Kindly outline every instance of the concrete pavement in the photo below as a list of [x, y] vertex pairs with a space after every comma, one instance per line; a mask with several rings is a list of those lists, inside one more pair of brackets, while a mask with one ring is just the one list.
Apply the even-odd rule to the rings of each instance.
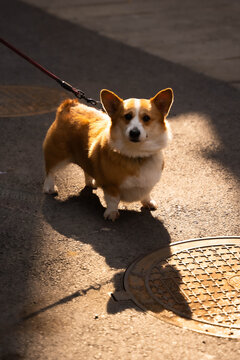
[[[240, 352], [239, 342], [203, 335], [162, 322], [141, 311], [131, 301], [115, 302], [108, 294], [122, 289], [122, 276], [127, 266], [138, 257], [174, 241], [206, 236], [239, 235], [240, 153], [239, 90], [231, 84], [239, 80], [236, 75], [224, 79], [179, 61], [174, 61], [163, 54], [156, 55], [128, 45], [97, 33], [93, 25], [87, 29], [85, 23], [73, 22], [59, 17], [60, 1], [55, 11], [57, 16], [46, 11], [42, 0], [41, 9], [16, 0], [2, 0], [1, 35], [55, 73], [95, 98], [102, 87], [112, 89], [124, 97], [150, 97], [163, 87], [171, 86], [175, 93], [175, 101], [170, 117], [174, 140], [165, 153], [166, 165], [162, 179], [153, 192], [160, 209], [152, 213], [140, 211], [139, 204], [122, 205], [121, 217], [115, 224], [105, 222], [102, 218], [104, 203], [100, 190], [90, 194], [83, 190], [83, 173], [73, 165], [58, 174], [59, 196], [55, 199], [44, 196], [41, 192], [44, 174], [41, 147], [45, 134], [54, 117], [53, 113], [25, 117], [1, 118], [0, 166], [1, 206], [0, 276], [1, 290], [0, 338], [2, 359], [75, 359], [192, 359], [238, 359]], [[7, 49], [1, 47], [1, 85], [35, 85], [56, 88], [56, 84]], [[94, 24], [109, 25], [109, 32], [115, 33], [113, 17], [101, 18], [97, 1], [91, 3], [96, 13]], [[235, 1], [227, 9], [223, 0], [216, 11], [224, 18], [226, 11], [235, 19], [238, 7]], [[152, 29], [149, 20], [145, 29], [140, 15], [134, 24], [151, 36], [158, 31], [158, 20]], [[85, 12], [75, 11], [77, 18], [92, 19], [87, 3]], [[166, 9], [175, 2], [160, 1], [154, 4]], [[185, 20], [186, 34], [189, 22], [178, 6], [182, 26]], [[237, 36], [234, 26], [228, 29], [231, 39]], [[211, 19], [215, 10], [209, 4], [208, 11]], [[138, 2], [138, 10], [145, 9], [146, 3]], [[120, 25], [126, 17], [116, 15]], [[112, 14], [114, 6], [112, 1], [107, 10]], [[202, 31], [205, 27], [199, 25], [199, 37]], [[124, 23], [130, 26], [129, 15]], [[130, 0], [129, 5], [136, 6], [136, 2]], [[134, 8], [130, 19], [134, 18]]]
[[148, 1], [140, 0], [105, 1], [101, 0], [93, 0], [89, 1], [81, 0], [71, 0], [67, 2], [62, 0], [40, 0], [24, 0], [25, 2], [36, 6], [53, 15], [95, 31], [100, 34], [138, 48], [169, 61], [186, 66], [196, 71], [227, 82], [231, 85], [240, 87], [240, 25], [239, 21], [240, 11], [238, 1], [218, 0], [209, 1], [183, 0], [180, 7], [178, 0], [162, 1], [152, 0]]

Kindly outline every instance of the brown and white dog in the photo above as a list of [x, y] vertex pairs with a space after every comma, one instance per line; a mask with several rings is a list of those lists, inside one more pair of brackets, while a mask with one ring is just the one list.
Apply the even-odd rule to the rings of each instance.
[[101, 101], [106, 113], [84, 105], [75, 100], [66, 100], [59, 106], [56, 118], [47, 133], [43, 146], [45, 160], [46, 178], [44, 184], [44, 192], [49, 194], [58, 192], [54, 182], [54, 172], [68, 163], [78, 164], [84, 171], [86, 186], [99, 187], [103, 189], [105, 199], [107, 207], [104, 213], [104, 218], [114, 220], [119, 216], [118, 205], [121, 200], [125, 202], [141, 201], [143, 206], [152, 210], [156, 208], [156, 202], [150, 198], [150, 193], [154, 185], [159, 181], [164, 164], [162, 150], [166, 146], [171, 135], [169, 126], [166, 119], [173, 101], [173, 90], [168, 88], [159, 92], [149, 100], [132, 98], [125, 101], [109, 90], [102, 90], [100, 94]]

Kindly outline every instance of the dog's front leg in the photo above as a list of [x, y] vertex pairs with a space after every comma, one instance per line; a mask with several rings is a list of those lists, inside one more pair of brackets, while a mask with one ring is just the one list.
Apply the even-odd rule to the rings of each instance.
[[118, 206], [118, 205], [120, 201], [120, 197], [118, 196], [112, 196], [105, 192], [104, 191], [104, 196], [106, 203], [107, 207], [104, 213], [104, 218], [107, 219], [114, 221], [119, 217]]

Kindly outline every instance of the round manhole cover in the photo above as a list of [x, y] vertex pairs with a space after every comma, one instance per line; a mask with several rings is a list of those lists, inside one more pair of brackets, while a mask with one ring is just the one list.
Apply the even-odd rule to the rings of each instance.
[[65, 92], [49, 88], [38, 87], [30, 86], [14, 86], [0, 85], [0, 117], [7, 117], [26, 116], [50, 112], [56, 110], [61, 101], [68, 97]]
[[168, 247], [158, 250], [134, 262], [125, 273], [124, 286], [133, 301], [140, 307], [158, 318], [182, 327], [218, 336], [240, 338], [240, 237], [220, 237], [191, 240], [173, 244]]

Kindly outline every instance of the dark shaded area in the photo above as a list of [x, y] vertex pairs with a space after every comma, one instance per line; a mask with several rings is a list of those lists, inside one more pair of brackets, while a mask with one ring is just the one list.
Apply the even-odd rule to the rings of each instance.
[[[136, 257], [147, 253], [160, 247], [167, 246], [170, 242], [169, 234], [163, 224], [157, 219], [152, 216], [151, 212], [147, 211], [139, 212], [124, 210], [120, 210], [120, 218], [114, 223], [110, 221], [106, 222], [103, 217], [104, 209], [99, 200], [98, 196], [91, 192], [89, 188], [86, 187], [81, 191], [79, 196], [71, 197], [64, 201], [58, 201], [52, 197], [46, 196], [42, 209], [45, 219], [55, 230], [67, 237], [71, 237], [83, 243], [91, 244], [94, 250], [104, 257], [108, 266], [118, 269], [126, 268]], [[108, 231], [104, 231], [107, 226]]]
[[[120, 312], [133, 307], [137, 310], [148, 311], [158, 314], [162, 312], [162, 310], [167, 309], [180, 316], [191, 319], [192, 313], [188, 304], [180, 289], [181, 281], [181, 275], [177, 268], [172, 266], [161, 267], [162, 276], [165, 277], [166, 282], [159, 282], [159, 278], [155, 283], [156, 287], [156, 293], [150, 295], [150, 291], [146, 289], [146, 284], [145, 282], [146, 278], [145, 274], [137, 274], [133, 266], [132, 273], [119, 273], [115, 275], [113, 281], [114, 281], [115, 291], [109, 301], [108, 300], [107, 309], [108, 313], [113, 314]], [[125, 285], [127, 282], [129, 292], [123, 293], [124, 284], [122, 284], [124, 278]], [[171, 256], [170, 249], [169, 250], [169, 256]], [[130, 298], [125, 300], [125, 296]], [[134, 277], [136, 277], [136, 281], [134, 282]], [[166, 288], [167, 290], [167, 297], [166, 294]], [[132, 280], [129, 280], [130, 276]]]
[[[175, 101], [171, 116], [189, 112], [200, 112], [210, 116], [215, 131], [222, 143], [222, 148], [212, 152], [206, 152], [206, 156], [216, 159], [239, 179], [240, 175], [240, 166], [239, 155], [240, 151], [239, 92], [225, 84], [189, 70], [183, 67], [106, 38], [83, 28], [58, 19], [32, 7], [15, 0], [10, 1], [2, 0], [1, 5], [0, 25], [1, 35], [31, 57], [65, 80], [85, 91], [87, 95], [97, 99], [100, 88], [109, 88], [124, 98], [133, 97], [150, 97], [162, 88], [173, 87], [175, 94]], [[98, 229], [107, 225], [102, 217], [103, 209], [96, 195], [87, 194], [86, 198], [83, 193], [78, 197], [71, 198], [61, 203], [51, 198], [45, 198], [42, 209], [45, 220], [51, 224], [54, 229], [65, 236], [75, 235], [78, 240], [91, 244], [95, 250], [105, 258], [108, 265], [117, 269], [125, 268], [137, 257], [169, 243], [170, 239], [167, 229], [148, 212], [136, 213], [132, 211], [122, 211], [119, 221], [114, 224], [108, 223], [111, 232], [99, 232], [90, 237], [84, 232], [86, 228]], [[31, 271], [33, 257], [41, 246], [42, 231], [38, 216], [40, 201], [29, 202], [23, 199], [18, 200], [5, 196], [0, 203], [1, 226], [0, 231], [1, 238], [0, 242], [1, 324], [9, 324], [17, 322], [28, 291], [28, 278]], [[0, 118], [1, 135], [0, 148], [1, 171], [7, 171], [7, 175], [1, 175], [1, 188], [17, 191], [25, 190], [40, 195], [43, 178], [43, 167], [41, 145], [47, 129], [55, 114], [48, 114], [39, 116], [9, 119]], [[58, 87], [50, 79], [2, 46], [0, 60], [2, 84], [49, 86], [53, 88]], [[20, 359], [24, 349], [17, 335], [10, 334], [2, 343], [2, 359]], [[71, 297], [61, 301], [71, 301]]]

